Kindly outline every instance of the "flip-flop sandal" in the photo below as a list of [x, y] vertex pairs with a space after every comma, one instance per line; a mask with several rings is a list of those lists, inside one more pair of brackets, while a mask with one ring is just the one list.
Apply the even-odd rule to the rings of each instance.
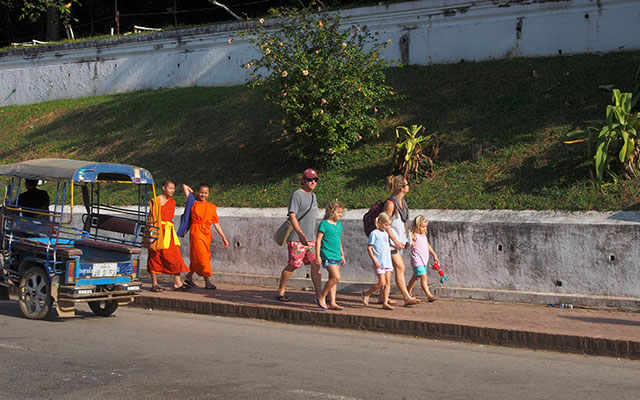
[[440, 298], [437, 296], [433, 296], [427, 299], [429, 303], [430, 302], [434, 302]]
[[327, 308], [321, 305], [318, 298], [314, 298], [314, 302], [318, 307], [324, 311], [328, 310], [327, 309]]
[[155, 285], [153, 286], [152, 286], [150, 290], [153, 292], [162, 292], [163, 290], [159, 285]]
[[176, 291], [187, 291], [191, 289], [191, 287], [185, 284], [182, 285], [182, 286], [175, 288], [174, 286], [173, 290]]
[[190, 288], [193, 287], [197, 287], [197, 285], [191, 280], [184, 279], [184, 284], [190, 287]]
[[217, 288], [216, 286], [212, 284], [212, 285], [205, 286], [205, 289], [210, 290], [216, 290]]
[[420, 300], [416, 298], [414, 299], [413, 299], [404, 304], [405, 307], [415, 305], [421, 302], [420, 301]]
[[282, 302], [289, 302], [291, 301], [289, 297], [286, 295], [277, 295], [276, 294], [275, 299]]

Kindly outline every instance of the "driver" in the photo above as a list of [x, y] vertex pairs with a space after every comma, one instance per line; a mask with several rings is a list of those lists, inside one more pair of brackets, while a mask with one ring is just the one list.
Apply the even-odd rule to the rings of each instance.
[[[19, 195], [18, 202], [18, 206], [34, 209], [39, 209], [48, 212], [50, 200], [47, 191], [36, 188], [39, 180], [25, 179], [25, 186], [27, 190]], [[21, 213], [26, 217], [42, 219], [48, 219], [48, 216], [24, 211]]]

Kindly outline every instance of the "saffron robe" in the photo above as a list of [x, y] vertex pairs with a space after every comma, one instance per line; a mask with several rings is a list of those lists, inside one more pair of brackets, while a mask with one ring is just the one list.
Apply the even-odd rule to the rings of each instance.
[[[148, 251], [147, 269], [149, 273], [170, 274], [176, 274], [190, 272], [183, 260], [179, 247], [180, 243], [175, 231], [173, 223], [173, 219], [175, 211], [175, 200], [169, 198], [167, 202], [160, 207], [160, 216], [154, 215], [153, 219], [159, 222], [158, 226], [160, 233], [158, 239]], [[151, 211], [156, 214], [160, 203], [159, 197], [155, 197], [152, 201]]]
[[211, 265], [211, 250], [212, 234], [211, 225], [220, 222], [217, 213], [217, 206], [207, 201], [195, 201], [190, 211], [190, 271], [196, 273], [203, 277], [208, 277], [213, 275]]

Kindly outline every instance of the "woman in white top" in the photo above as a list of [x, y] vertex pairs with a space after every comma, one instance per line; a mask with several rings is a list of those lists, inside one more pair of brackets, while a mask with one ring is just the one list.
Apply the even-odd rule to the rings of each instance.
[[390, 192], [390, 198], [384, 203], [384, 212], [393, 217], [388, 232], [394, 248], [391, 255], [395, 274], [395, 282], [403, 297], [405, 306], [417, 304], [420, 300], [410, 295], [407, 289], [405, 277], [405, 272], [406, 268], [403, 257], [403, 250], [411, 246], [411, 237], [405, 225], [409, 219], [409, 211], [404, 197], [409, 191], [409, 183], [402, 175], [388, 176], [386, 182]]

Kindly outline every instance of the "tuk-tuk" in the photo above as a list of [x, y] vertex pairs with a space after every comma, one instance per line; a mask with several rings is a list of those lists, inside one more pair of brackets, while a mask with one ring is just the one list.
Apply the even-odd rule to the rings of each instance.
[[[0, 165], [0, 176], [8, 177], [0, 213], [0, 261], [0, 299], [8, 299], [8, 288], [11, 283], [17, 287], [19, 307], [27, 318], [41, 319], [48, 315], [55, 300], [58, 317], [74, 316], [76, 303], [86, 302], [93, 312], [101, 316], [110, 316], [120, 304], [128, 304], [140, 291], [139, 273], [142, 245], [153, 241], [156, 228], [147, 223], [149, 200], [155, 196], [152, 176], [147, 170], [135, 166], [64, 159], [39, 159], [12, 164]], [[111, 205], [104, 187], [123, 186], [132, 190], [137, 200], [137, 206]], [[44, 185], [50, 190], [38, 192], [36, 197], [50, 199], [49, 193], [54, 194], [49, 205], [41, 206], [30, 204], [36, 180]], [[75, 197], [83, 199], [84, 207], [74, 207]], [[25, 191], [25, 185], [31, 187]]]

